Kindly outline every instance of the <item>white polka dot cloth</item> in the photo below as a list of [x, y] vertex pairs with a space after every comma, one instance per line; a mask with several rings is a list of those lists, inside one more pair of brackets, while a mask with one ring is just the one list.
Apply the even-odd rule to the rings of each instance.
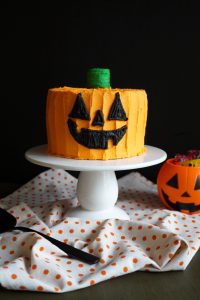
[[76, 189], [77, 180], [65, 171], [61, 170], [48, 170], [26, 184], [12, 194], [0, 200], [0, 206], [14, 215], [18, 221], [17, 225], [33, 228], [101, 258], [99, 263], [91, 265], [67, 257], [65, 253], [37, 234], [21, 232], [17, 230], [0, 234], [0, 284], [7, 289], [38, 291], [60, 293], [83, 288], [119, 276], [138, 271], [157, 271], [184, 270], [198, 250], [200, 243], [200, 214], [190, 215], [168, 210], [163, 205], [159, 199], [156, 186], [138, 173], [134, 172], [118, 180], [119, 184], [119, 198], [117, 205], [125, 210], [130, 215], [131, 221], [113, 219], [101, 220], [95, 220], [72, 218], [67, 217], [67, 209], [77, 206]]

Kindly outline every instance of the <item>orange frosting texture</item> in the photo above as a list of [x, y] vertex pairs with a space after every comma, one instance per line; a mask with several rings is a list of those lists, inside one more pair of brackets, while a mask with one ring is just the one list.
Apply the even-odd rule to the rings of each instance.
[[[58, 88], [49, 89], [47, 97], [46, 115], [46, 119], [48, 146], [48, 152], [51, 154], [64, 157], [79, 159], [102, 160], [125, 158], [139, 155], [145, 152], [144, 142], [147, 116], [147, 108], [148, 104], [146, 92], [144, 90], [124, 89], [99, 88], [94, 89], [62, 87]], [[76, 123], [78, 132], [83, 128], [88, 128], [92, 130], [115, 130], [127, 124], [127, 130], [125, 135], [115, 147], [112, 140], [108, 140], [108, 149], [90, 149], [77, 143], [77, 142], [70, 133], [68, 128], [67, 121], [71, 112], [78, 93], [81, 93], [85, 104], [90, 115], [90, 120], [73, 119]], [[128, 121], [108, 120], [109, 113], [117, 92], [119, 92], [122, 104], [126, 113]], [[97, 110], [101, 110], [104, 115], [105, 122], [103, 126], [93, 126], [92, 123]]]

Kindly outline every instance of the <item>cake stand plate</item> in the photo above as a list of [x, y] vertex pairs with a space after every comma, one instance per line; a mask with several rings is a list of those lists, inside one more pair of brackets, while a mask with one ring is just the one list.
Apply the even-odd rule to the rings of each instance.
[[129, 216], [121, 209], [115, 206], [118, 196], [118, 185], [115, 173], [115, 171], [135, 169], [142, 168], [158, 164], [164, 161], [167, 157], [166, 152], [156, 147], [145, 145], [146, 151], [145, 153], [139, 156], [128, 158], [104, 161], [100, 160], [80, 160], [64, 158], [48, 154], [47, 145], [42, 145], [30, 149], [26, 151], [25, 156], [27, 160], [35, 164], [50, 168], [55, 168], [73, 171], [80, 171], [77, 187], [77, 196], [80, 206], [67, 211], [68, 216], [73, 217], [95, 219], [104, 219], [113, 218], [129, 220]]

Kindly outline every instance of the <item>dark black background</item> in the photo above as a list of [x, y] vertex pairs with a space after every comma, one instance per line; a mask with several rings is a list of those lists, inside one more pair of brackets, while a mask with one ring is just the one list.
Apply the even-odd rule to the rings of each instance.
[[[121, 88], [144, 88], [148, 93], [149, 107], [146, 138], [144, 143], [164, 149], [170, 157], [179, 152], [200, 148], [200, 128], [199, 123], [200, 107], [199, 103], [200, 71], [200, 14], [194, 2], [184, 1], [155, 2], [151, 1], [125, 2], [127, 1], [87, 2], [66, 2], [68, 6], [57, 5], [47, 2], [45, 7], [23, 7], [8, 5], [1, 10], [1, 57], [0, 126], [1, 130], [0, 149], [1, 168], [0, 177], [0, 182], [11, 182], [24, 183], [45, 169], [39, 166], [34, 165], [25, 160], [24, 155], [25, 151], [31, 147], [46, 143], [45, 114], [46, 96], [48, 88], [63, 85], [84, 87], [86, 70], [90, 67], [108, 67], [111, 71], [111, 86]], [[156, 177], [161, 165], [138, 170], [151, 180], [156, 181]], [[122, 171], [118, 176], [127, 173]]]

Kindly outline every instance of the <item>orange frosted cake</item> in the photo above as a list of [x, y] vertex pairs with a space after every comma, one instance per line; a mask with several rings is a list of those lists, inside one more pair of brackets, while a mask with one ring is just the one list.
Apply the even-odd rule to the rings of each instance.
[[62, 87], [49, 89], [47, 99], [46, 114], [46, 118], [48, 145], [48, 152], [51, 154], [64, 157], [78, 159], [103, 160], [125, 158], [139, 155], [145, 152], [144, 142], [147, 116], [147, 96], [145, 90], [127, 89], [114, 89], [110, 88], [108, 79], [109, 69], [91, 69], [88, 75], [89, 88], [75, 88], [66, 86]]

